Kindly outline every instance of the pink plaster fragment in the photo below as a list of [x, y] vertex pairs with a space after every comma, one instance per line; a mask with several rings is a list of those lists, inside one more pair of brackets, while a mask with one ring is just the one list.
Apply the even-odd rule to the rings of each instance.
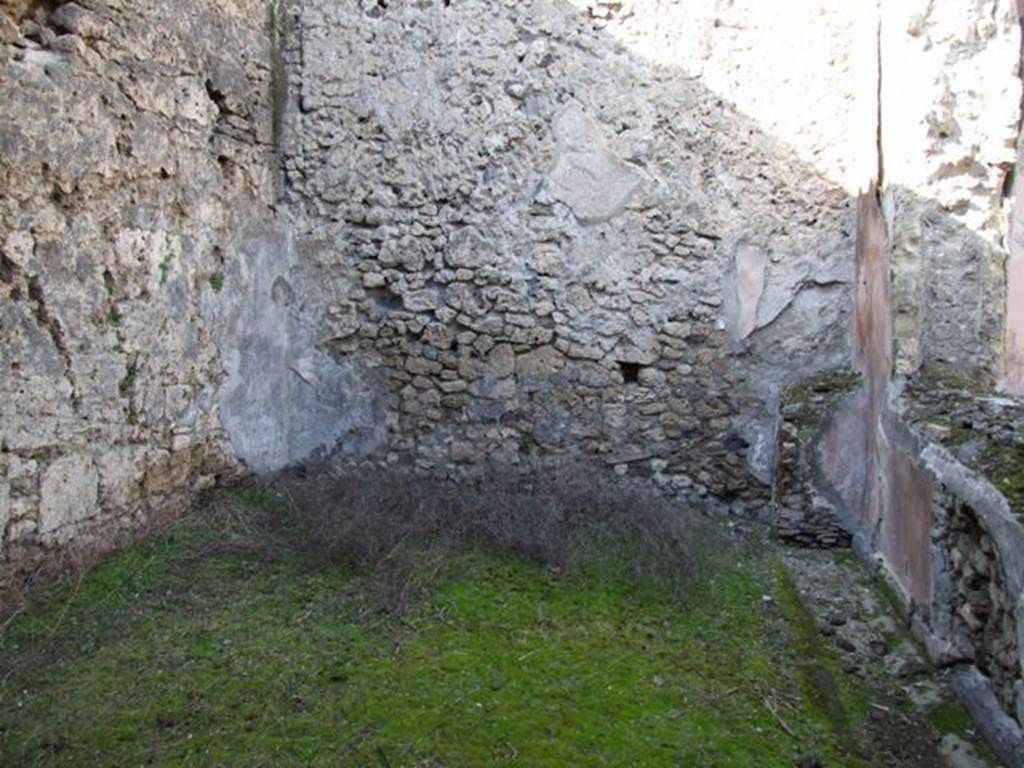
[[735, 255], [736, 279], [736, 289], [739, 309], [738, 332], [741, 339], [747, 338], [757, 328], [757, 312], [764, 289], [768, 256], [764, 250], [748, 244], [740, 244]]

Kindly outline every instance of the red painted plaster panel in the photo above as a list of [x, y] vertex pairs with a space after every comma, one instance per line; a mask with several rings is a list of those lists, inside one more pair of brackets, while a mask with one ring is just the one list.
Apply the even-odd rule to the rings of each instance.
[[856, 253], [856, 273], [854, 307], [854, 364], [867, 380], [873, 416], [879, 413], [879, 400], [891, 377], [893, 360], [893, 329], [889, 258], [886, 246], [886, 228], [874, 187], [859, 196]]
[[904, 454], [883, 450], [885, 470], [885, 508], [882, 515], [878, 546], [891, 570], [907, 594], [920, 604], [929, 605], [931, 597], [930, 538], [932, 493], [930, 479]]
[[893, 317], [886, 226], [874, 188], [859, 197], [854, 306], [854, 365], [865, 378], [864, 390], [846, 401], [835, 415], [818, 448], [823, 474], [845, 502], [853, 517], [852, 525], [867, 535], [875, 549], [882, 555], [907, 595], [923, 604], [929, 604], [931, 593], [930, 543], [931, 513], [931, 486], [929, 478], [905, 455], [891, 450], [883, 428], [883, 416], [887, 407], [886, 396], [893, 370]]

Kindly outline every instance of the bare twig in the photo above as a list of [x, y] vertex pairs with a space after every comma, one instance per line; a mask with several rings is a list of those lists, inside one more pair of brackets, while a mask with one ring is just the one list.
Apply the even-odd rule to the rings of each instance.
[[53, 638], [66, 615], [71, 605], [75, 599], [83, 582], [85, 575], [84, 571], [78, 575], [74, 586], [57, 619], [47, 632], [46, 636], [48, 640]]
[[25, 606], [23, 605], [17, 608], [4, 622], [2, 626], [0, 626], [0, 636], [16, 618], [25, 611]]
[[741, 687], [733, 687], [723, 692], [708, 699], [708, 704], [713, 704], [718, 702], [724, 699], [741, 690]]
[[774, 717], [784, 732], [792, 738], [795, 738], [795, 734], [781, 717], [776, 709], [768, 697], [763, 697], [763, 701], [767, 708]]

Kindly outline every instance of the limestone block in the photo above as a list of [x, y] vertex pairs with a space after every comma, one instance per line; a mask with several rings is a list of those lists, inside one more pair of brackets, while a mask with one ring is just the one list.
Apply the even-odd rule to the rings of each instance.
[[406, 293], [402, 298], [405, 309], [411, 312], [430, 312], [439, 308], [441, 304], [440, 299], [437, 292], [433, 290], [423, 290]]
[[100, 498], [105, 507], [117, 510], [128, 510], [141, 499], [142, 491], [141, 485], [145, 473], [146, 461], [146, 449], [142, 446], [119, 446], [101, 455], [97, 461], [100, 484]]
[[95, 464], [91, 457], [81, 454], [70, 454], [55, 461], [48, 466], [42, 475], [40, 489], [39, 533], [46, 537], [66, 539], [71, 532], [59, 530], [95, 515], [98, 511], [97, 504], [98, 497], [99, 477]]
[[88, 39], [106, 40], [110, 36], [111, 24], [97, 14], [85, 9], [76, 3], [72, 2], [59, 7], [51, 17], [51, 21], [60, 29], [69, 33]]
[[488, 355], [486, 363], [483, 368], [484, 373], [498, 379], [504, 379], [513, 375], [515, 370], [516, 360], [515, 354], [511, 346], [507, 344], [499, 344], [492, 349]]
[[498, 255], [495, 245], [481, 235], [479, 231], [473, 228], [467, 227], [458, 230], [451, 236], [445, 254], [445, 262], [453, 268], [476, 269], [498, 263]]
[[17, 26], [8, 15], [0, 11], [0, 44], [9, 44], [17, 41], [20, 37], [20, 33]]
[[552, 346], [543, 346], [526, 353], [517, 356], [516, 368], [520, 375], [542, 377], [546, 376], [561, 370], [565, 365], [565, 356]]

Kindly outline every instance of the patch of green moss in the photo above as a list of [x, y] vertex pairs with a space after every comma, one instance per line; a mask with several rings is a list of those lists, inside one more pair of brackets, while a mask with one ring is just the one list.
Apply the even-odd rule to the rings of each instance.
[[815, 618], [800, 596], [792, 575], [780, 566], [776, 571], [776, 587], [779, 603], [788, 621], [795, 665], [804, 694], [813, 705], [818, 716], [827, 721], [839, 744], [847, 754], [854, 755], [857, 749], [853, 732], [866, 715], [868, 700], [867, 692], [842, 673], [837, 656], [823, 641]]
[[858, 573], [862, 572], [862, 565], [859, 557], [853, 549], [846, 549], [838, 549], [834, 550], [834, 559], [840, 565], [847, 568], [856, 569]]
[[827, 406], [835, 402], [845, 395], [855, 390], [862, 382], [861, 375], [852, 369], [840, 368], [822, 372], [792, 385], [785, 390], [782, 396], [782, 404], [790, 418], [794, 418], [791, 414], [791, 407], [796, 406], [800, 409], [794, 419], [801, 428], [816, 426]]
[[966, 372], [952, 365], [941, 363], [930, 363], [923, 366], [915, 377], [914, 386], [931, 389], [958, 390], [973, 396], [979, 396], [991, 393], [994, 388], [994, 382], [991, 374], [981, 371]]
[[524, 429], [519, 431], [518, 450], [521, 455], [528, 455], [533, 453], [539, 446], [534, 433], [528, 429]]
[[1012, 509], [1018, 513], [1024, 512], [1024, 445], [999, 445], [989, 444], [980, 459], [981, 467], [995, 487], [1005, 496]]
[[920, 658], [930, 670], [934, 668], [926, 648], [921, 640], [911, 632], [907, 624], [905, 604], [890, 581], [881, 573], [876, 573], [871, 578], [871, 584], [877, 594], [881, 597], [883, 605], [888, 607], [889, 613], [898, 619], [895, 631], [885, 633], [885, 638], [888, 645], [893, 648], [905, 642], [913, 646]]
[[237, 489], [232, 493], [233, 497], [246, 507], [265, 512], [272, 512], [280, 510], [284, 505], [284, 499], [280, 493], [262, 485], [253, 485]]
[[161, 261], [159, 262], [158, 267], [160, 274], [160, 283], [163, 284], [167, 282], [172, 264], [173, 255], [173, 251], [170, 245], [169, 241], [166, 241]]
[[950, 403], [969, 402], [975, 398], [992, 394], [994, 390], [994, 382], [990, 374], [981, 371], [965, 372], [953, 366], [939, 363], [930, 363], [922, 368], [911, 381], [908, 392], [915, 405], [916, 420], [944, 427], [949, 431], [947, 436], [941, 438], [941, 442], [951, 446], [958, 446], [980, 439], [988, 443], [986, 434], [976, 430], [953, 416]]
[[216, 272], [218, 273], [211, 274], [208, 279], [209, 284], [212, 290], [219, 292], [224, 288], [224, 277], [222, 273]]
[[1000, 765], [1001, 762], [985, 741], [979, 737], [976, 727], [967, 709], [953, 698], [948, 698], [928, 712], [928, 721], [942, 734], [954, 734], [969, 742], [973, 746], [979, 757], [991, 765]]
[[840, 368], [826, 371], [815, 375], [790, 386], [785, 391], [782, 398], [784, 403], [800, 403], [809, 404], [815, 395], [823, 395], [844, 394], [855, 390], [862, 380], [860, 374], [851, 369]]
[[[563, 578], [524, 558], [467, 549], [452, 555], [413, 611], [388, 615], [372, 602], [371, 575], [291, 555], [271, 559], [239, 552], [204, 556], [204, 545], [225, 540], [226, 532], [188, 519], [111, 559], [74, 589], [12, 621], [0, 637], [0, 696], [0, 764], [81, 766], [106, 765], [532, 765], [757, 766], [789, 768], [810, 754], [829, 766], [863, 764], [848, 751], [866, 692], [851, 679], [842, 681], [791, 581], [781, 569], [732, 552], [722, 553], [724, 566], [684, 597], [593, 568]], [[261, 509], [282, 501], [257, 488], [240, 491], [244, 502]], [[781, 613], [762, 599], [770, 591], [780, 595]]]
[[134, 383], [138, 373], [137, 366], [133, 363], [126, 365], [125, 374], [119, 384], [119, 391], [122, 396], [127, 396], [131, 389]]
[[973, 731], [973, 724], [969, 714], [965, 708], [954, 700], [946, 700], [930, 711], [928, 717], [930, 722], [942, 733], [954, 733], [960, 735], [965, 735]]

